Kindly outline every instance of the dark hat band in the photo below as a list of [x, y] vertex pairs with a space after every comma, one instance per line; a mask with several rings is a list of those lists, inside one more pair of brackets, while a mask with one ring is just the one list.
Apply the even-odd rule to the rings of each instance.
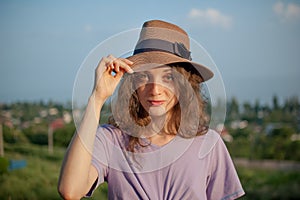
[[173, 43], [165, 40], [155, 39], [149, 39], [139, 42], [136, 46], [133, 55], [134, 55], [145, 52], [154, 51], [162, 51], [171, 53], [183, 58], [190, 60], [192, 60], [191, 56], [191, 52], [187, 49], [183, 43], [179, 43], [177, 42]]

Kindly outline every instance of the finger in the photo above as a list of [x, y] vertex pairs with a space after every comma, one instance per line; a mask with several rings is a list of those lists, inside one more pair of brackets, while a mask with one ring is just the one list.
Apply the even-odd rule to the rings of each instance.
[[134, 73], [134, 72], [130, 66], [134, 63], [133, 62], [127, 59], [123, 58], [116, 58], [112, 55], [108, 55], [107, 57], [103, 57], [101, 60], [104, 64], [106, 68], [106, 71], [109, 73], [115, 72], [114, 75], [122, 70], [124, 70], [124, 72], [130, 73]]
[[115, 61], [110, 61], [108, 65], [109, 68], [111, 69], [115, 69], [114, 62]]
[[106, 57], [112, 60], [116, 60], [118, 58], [115, 57], [111, 54], [110, 54]]
[[112, 61], [111, 59], [107, 57], [103, 57], [100, 61], [96, 69], [96, 71], [100, 72], [103, 71], [101, 72], [105, 71], [109, 71], [113, 69]]
[[108, 61], [109, 63], [109, 59], [106, 57], [102, 57], [98, 64], [98, 65], [95, 70], [96, 74], [97, 75], [99, 76], [100, 75], [104, 72], [109, 70], [108, 66], [107, 65]]
[[126, 62], [122, 59], [119, 58], [119, 59], [114, 60], [113, 63], [114, 68], [113, 66], [113, 68], [116, 73], [121, 72], [119, 71], [123, 70], [128, 73], [133, 73], [133, 71], [129, 65], [132, 65], [130, 64], [126, 64], [131, 62]]
[[134, 63], [128, 59], [124, 58], [123, 57], [122, 61], [129, 65], [132, 65]]
[[102, 62], [106, 65], [108, 65], [113, 61], [116, 59], [112, 56], [108, 56], [106, 57], [102, 57], [102, 59], [100, 61], [101, 64]]
[[120, 61], [118, 60], [114, 60], [113, 62], [114, 68], [117, 73], [120, 71]]
[[112, 55], [108, 55], [108, 56], [103, 58], [103, 60], [105, 63], [106, 67], [108, 67], [112, 69], [114, 69], [114, 65], [113, 64], [114, 60], [116, 60], [116, 58]]
[[122, 67], [122, 69], [126, 72], [131, 74], [135, 72], [133, 70], [130, 66], [134, 63], [133, 62], [128, 60], [129, 59], [123, 59], [125, 58], [121, 59], [120, 60], [120, 67]]
[[118, 79], [119, 81], [121, 79], [124, 74], [124, 72], [125, 71], [121, 70], [117, 73], [116, 73], [114, 77]]

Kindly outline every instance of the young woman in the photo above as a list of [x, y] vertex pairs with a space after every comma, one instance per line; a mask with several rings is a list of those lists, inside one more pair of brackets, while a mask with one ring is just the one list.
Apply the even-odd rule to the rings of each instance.
[[[208, 128], [208, 117], [205, 113], [205, 103], [201, 95], [200, 84], [213, 76], [212, 72], [201, 64], [192, 62], [189, 48], [189, 38], [186, 32], [176, 25], [163, 21], [153, 20], [144, 23], [133, 56], [126, 58], [116, 58], [111, 55], [102, 58], [96, 70], [94, 88], [86, 108], [85, 114], [78, 129], [71, 142], [64, 160], [61, 172], [58, 189], [64, 199], [79, 199], [84, 196], [91, 196], [96, 187], [105, 181], [108, 183], [108, 192], [109, 199], [236, 199], [244, 194], [242, 187], [229, 154], [220, 136], [214, 131]], [[99, 126], [100, 112], [106, 100], [116, 91], [116, 95], [112, 101], [112, 116], [108, 124]]]

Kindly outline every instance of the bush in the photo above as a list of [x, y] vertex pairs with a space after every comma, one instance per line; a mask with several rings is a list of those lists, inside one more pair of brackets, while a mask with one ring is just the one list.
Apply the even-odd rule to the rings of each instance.
[[23, 132], [24, 134], [31, 143], [41, 145], [47, 145], [48, 143], [48, 137], [47, 128], [48, 127], [40, 125], [42, 126], [38, 126], [30, 127], [28, 128], [23, 130]]
[[14, 134], [13, 129], [6, 126], [3, 126], [3, 138], [5, 142], [10, 143], [16, 143], [17, 140]]
[[5, 158], [4, 157], [0, 157], [0, 174], [6, 173], [8, 171], [9, 161]]
[[299, 199], [300, 192], [299, 188], [300, 184], [299, 182], [300, 174], [298, 171], [287, 171], [267, 170], [253, 169], [241, 167], [238, 167], [237, 170], [243, 186], [246, 193], [247, 194], [240, 199], [243, 200], [253, 200], [251, 199], [260, 200], [264, 200], [285, 199]]
[[66, 125], [62, 128], [55, 130], [53, 134], [54, 145], [56, 146], [67, 147], [71, 140], [75, 132], [75, 128], [74, 124], [70, 124]]
[[31, 134], [27, 136], [31, 143], [36, 144], [43, 145], [47, 145], [48, 143], [48, 138], [47, 134], [43, 133], [34, 133], [36, 134]]

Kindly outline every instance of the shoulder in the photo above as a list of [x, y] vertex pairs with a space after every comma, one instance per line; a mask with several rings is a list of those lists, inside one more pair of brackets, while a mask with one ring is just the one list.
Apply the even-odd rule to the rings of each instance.
[[97, 137], [104, 135], [105, 136], [109, 138], [115, 137], [118, 136], [123, 135], [123, 131], [122, 131], [118, 128], [112, 125], [108, 124], [101, 124], [103, 125], [99, 125], [97, 129], [97, 134], [96, 132]]
[[114, 132], [119, 130], [118, 128], [112, 125], [108, 124], [101, 124], [103, 125], [99, 125], [97, 129], [97, 133], [100, 132]]
[[[114, 144], [119, 144], [117, 145], [123, 144], [128, 140], [128, 135], [126, 134], [118, 128], [112, 125], [108, 124], [102, 124], [104, 125], [99, 125], [97, 131], [96, 135], [96, 139], [106, 143], [108, 142]], [[124, 145], [120, 145], [122, 146]]]
[[214, 130], [210, 129], [209, 129], [207, 133], [205, 135], [199, 136], [195, 139], [199, 141], [199, 140], [201, 141], [201, 145], [199, 145], [200, 149], [199, 147], [198, 155], [199, 159], [202, 159], [212, 154], [220, 149], [226, 148], [222, 139], [219, 133]]

